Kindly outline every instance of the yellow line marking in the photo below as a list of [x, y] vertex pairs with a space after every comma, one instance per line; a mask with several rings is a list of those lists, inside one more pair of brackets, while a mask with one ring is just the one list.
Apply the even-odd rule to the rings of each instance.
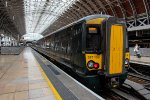
[[53, 92], [57, 100], [62, 100], [61, 96], [59, 94], [51, 82], [48, 78], [47, 76], [40, 65], [36, 59], [35, 57], [35, 61], [37, 65], [40, 69], [40, 70], [42, 73], [42, 74], [48, 83], [49, 86]]

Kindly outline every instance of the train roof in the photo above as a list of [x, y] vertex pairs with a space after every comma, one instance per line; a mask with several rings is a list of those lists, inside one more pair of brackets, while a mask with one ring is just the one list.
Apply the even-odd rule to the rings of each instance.
[[[50, 33], [42, 38], [42, 39], [48, 36], [50, 36], [50, 35], [60, 31], [69, 27], [75, 24], [79, 23], [83, 21], [86, 21], [97, 18], [109, 18], [114, 16], [100, 14], [96, 14], [94, 15], [90, 15], [82, 18], [76, 21], [61, 28], [51, 33]], [[40, 38], [40, 40], [41, 40], [41, 39]]]
[[97, 18], [108, 18], [113, 16], [108, 15], [96, 14], [95, 15], [91, 15], [84, 17], [77, 21], [87, 20], [86, 21]]

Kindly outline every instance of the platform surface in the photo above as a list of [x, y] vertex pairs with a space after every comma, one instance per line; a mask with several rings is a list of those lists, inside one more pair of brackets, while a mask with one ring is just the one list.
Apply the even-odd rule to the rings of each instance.
[[[56, 66], [42, 56], [38, 53], [31, 49], [31, 48], [28, 47], [24, 49], [24, 51], [19, 55], [0, 55], [0, 100], [57, 100], [104, 100], [104, 99], [90, 90], [86, 88], [86, 87], [79, 83], [61, 70]], [[53, 88], [49, 85], [53, 85]], [[59, 95], [61, 97], [58, 99]], [[58, 94], [55, 93], [57, 92]]]
[[133, 62], [137, 63], [135, 62], [140, 63], [150, 64], [150, 57], [144, 57], [138, 58], [135, 56], [130, 56], [130, 61]]
[[27, 48], [19, 55], [0, 55], [0, 100], [55, 100], [56, 98], [54, 94], [50, 88], [49, 87], [47, 82], [40, 71], [40, 68], [38, 67], [34, 57], [30, 49], [28, 48]]

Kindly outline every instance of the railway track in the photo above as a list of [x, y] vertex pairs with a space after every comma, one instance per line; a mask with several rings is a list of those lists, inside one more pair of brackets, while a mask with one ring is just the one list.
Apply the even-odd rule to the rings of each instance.
[[134, 95], [133, 96], [133, 92], [132, 94], [126, 90], [121, 87], [119, 88], [113, 89], [109, 90], [111, 89], [107, 90], [104, 90], [103, 93], [98, 93], [98, 94], [107, 100], [130, 100], [128, 99], [135, 100], [141, 100], [139, 99], [138, 98], [138, 97]]
[[133, 81], [142, 85], [147, 89], [150, 90], [150, 65], [149, 64], [145, 64], [144, 66], [144, 64], [136, 63], [130, 63], [129, 73], [130, 72], [129, 74], [128, 72], [128, 79]]
[[145, 64], [137, 63], [130, 62], [130, 66], [129, 71], [132, 72], [136, 72], [137, 74], [137, 72], [144, 75], [149, 76], [150, 76], [150, 65], [149, 64]]
[[123, 85], [117, 88], [111, 89], [105, 89], [102, 91], [98, 93], [96, 94], [98, 94], [107, 100], [145, 100], [147, 99], [143, 98], [143, 96], [138, 94], [132, 87], [126, 84], [123, 84]]
[[144, 86], [146, 89], [150, 90], [150, 77], [143, 75], [141, 75], [133, 73], [128, 73], [128, 79], [135, 82], [140, 84]]
[[127, 100], [127, 99], [120, 95], [114, 90], [105, 90], [101, 93], [98, 93], [98, 94], [107, 100]]

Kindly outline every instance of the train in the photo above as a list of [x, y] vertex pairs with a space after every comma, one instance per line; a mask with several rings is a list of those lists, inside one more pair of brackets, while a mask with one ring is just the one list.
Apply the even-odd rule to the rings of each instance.
[[98, 89], [105, 87], [114, 88], [112, 87], [117, 87], [123, 84], [127, 77], [128, 70], [130, 57], [128, 45], [128, 38], [125, 20], [108, 15], [96, 14], [98, 15], [93, 15], [87, 16], [78, 20], [55, 31], [45, 36], [34, 44], [33, 49], [47, 56], [53, 60], [63, 65], [67, 68], [70, 69], [80, 77], [83, 79], [87, 86], [91, 88]]

